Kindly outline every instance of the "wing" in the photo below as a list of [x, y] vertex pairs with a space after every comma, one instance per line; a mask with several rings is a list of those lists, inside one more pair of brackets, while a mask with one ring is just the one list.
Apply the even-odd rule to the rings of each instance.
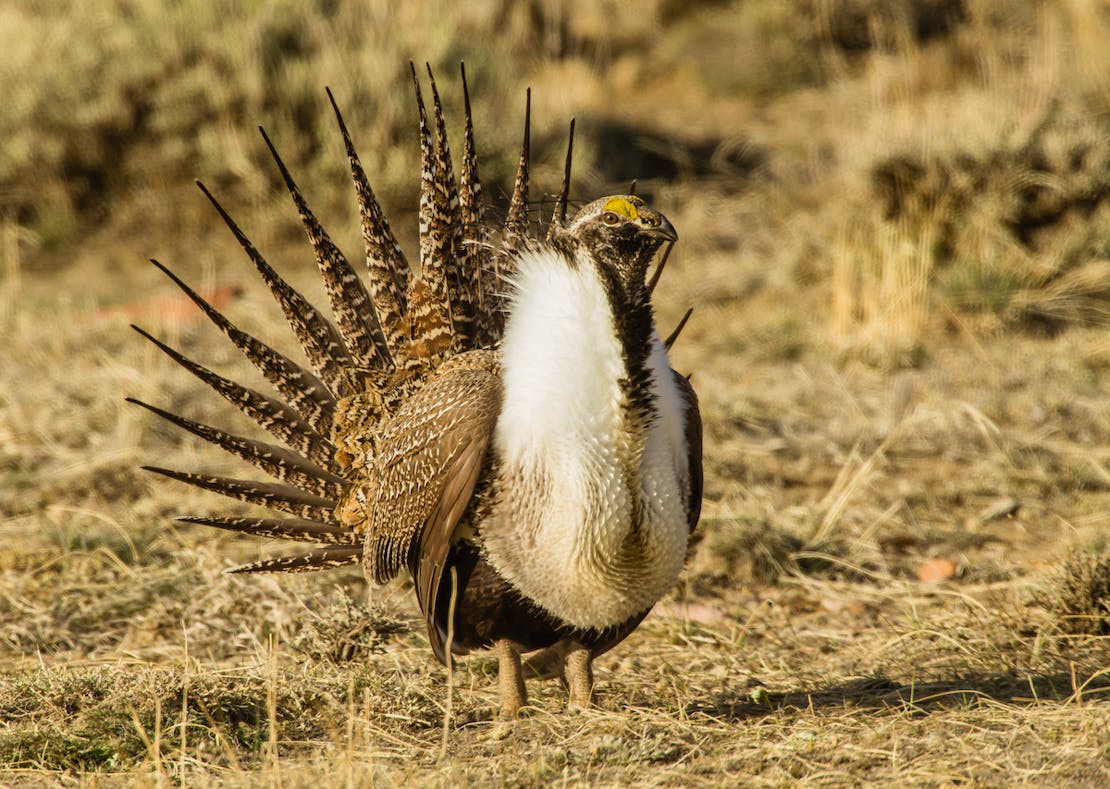
[[702, 446], [702, 425], [697, 396], [688, 378], [672, 369], [675, 381], [686, 406], [685, 417], [685, 436], [688, 450], [689, 490], [686, 509], [690, 533], [694, 532], [699, 521], [702, 503], [703, 485]]
[[501, 406], [502, 386], [495, 353], [479, 350], [454, 357], [400, 408], [382, 432], [374, 469], [378, 485], [368, 529], [365, 556], [368, 574], [382, 584], [406, 566], [413, 572], [419, 604], [430, 624], [434, 619], [435, 599], [456, 527], [463, 518], [486, 459], [487, 451]]

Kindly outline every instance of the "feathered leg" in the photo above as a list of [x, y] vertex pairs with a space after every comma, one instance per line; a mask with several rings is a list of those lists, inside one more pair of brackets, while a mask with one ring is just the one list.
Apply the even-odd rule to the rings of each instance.
[[577, 641], [567, 642], [564, 666], [564, 675], [569, 691], [568, 710], [573, 711], [579, 711], [592, 707], [593, 680], [592, 663], [592, 656], [589, 648]]
[[515, 645], [509, 639], [500, 639], [494, 644], [498, 660], [498, 673], [500, 700], [499, 719], [509, 720], [517, 717], [522, 707], [527, 705], [527, 694], [524, 682], [520, 654]]

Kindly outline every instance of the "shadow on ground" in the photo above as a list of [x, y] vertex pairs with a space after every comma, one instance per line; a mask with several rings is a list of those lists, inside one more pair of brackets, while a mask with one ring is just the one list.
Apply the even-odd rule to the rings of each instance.
[[865, 678], [811, 691], [767, 692], [758, 687], [754, 691], [721, 693], [712, 700], [694, 702], [686, 706], [687, 715], [701, 715], [726, 721], [740, 721], [785, 711], [830, 708], [889, 710], [903, 710], [916, 714], [927, 714], [944, 710], [973, 708], [984, 703], [1011, 705], [1031, 705], [1048, 702], [1074, 704], [1110, 702], [1110, 670], [1076, 672], [1064, 667], [1057, 671], [1035, 674], [970, 674], [946, 680], [905, 684], [881, 676]]

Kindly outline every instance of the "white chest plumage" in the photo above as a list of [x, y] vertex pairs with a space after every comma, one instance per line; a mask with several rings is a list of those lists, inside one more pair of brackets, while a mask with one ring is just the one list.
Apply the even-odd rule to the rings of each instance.
[[537, 251], [522, 255], [502, 347], [504, 398], [494, 440], [502, 481], [496, 511], [482, 526], [487, 557], [505, 578], [545, 610], [575, 626], [600, 628], [615, 625], [648, 608], [674, 585], [684, 561], [688, 532], [685, 503], [689, 485], [682, 402], [661, 343], [653, 332], [650, 365], [654, 411], [638, 454], [627, 425], [624, 393], [619, 382], [626, 373], [609, 301], [593, 267], [586, 260], [573, 269], [553, 251]]

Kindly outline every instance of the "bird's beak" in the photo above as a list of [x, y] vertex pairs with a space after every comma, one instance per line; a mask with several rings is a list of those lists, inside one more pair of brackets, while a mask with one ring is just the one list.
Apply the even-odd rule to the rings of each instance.
[[679, 238], [675, 229], [668, 219], [660, 213], [646, 209], [641, 209], [639, 213], [640, 232], [652, 235], [673, 243]]

